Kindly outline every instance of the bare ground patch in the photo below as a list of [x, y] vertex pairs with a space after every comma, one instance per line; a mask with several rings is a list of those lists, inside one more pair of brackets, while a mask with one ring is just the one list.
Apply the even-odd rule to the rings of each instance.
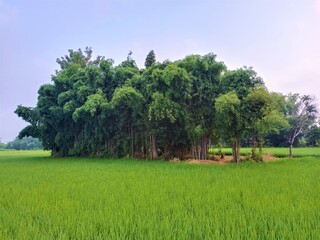
[[[186, 162], [192, 164], [209, 164], [224, 165], [232, 162], [232, 156], [225, 156], [222, 158], [218, 158], [215, 160], [207, 160], [189, 159], [184, 162]], [[263, 161], [265, 162], [269, 162], [278, 160], [278, 158], [270, 154], [265, 154], [263, 157]], [[171, 162], [179, 162], [181, 161], [176, 158], [171, 160], [169, 161]], [[245, 159], [245, 156], [242, 156], [241, 159]]]
[[274, 156], [271, 154], [264, 154], [263, 157], [263, 161], [267, 162], [274, 161], [278, 160], [279, 158]]

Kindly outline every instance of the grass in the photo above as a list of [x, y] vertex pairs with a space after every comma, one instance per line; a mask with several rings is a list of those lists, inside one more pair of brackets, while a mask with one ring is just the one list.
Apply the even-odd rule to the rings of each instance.
[[226, 165], [198, 165], [183, 163], [172, 163], [160, 161], [118, 160], [80, 158], [50, 158], [48, 152], [38, 151], [22, 152], [4, 151], [0, 153], [0, 239], [320, 239], [320, 157], [306, 157], [289, 160], [285, 158], [279, 161], [259, 164], [250, 162]]
[[[293, 157], [295, 158], [308, 157], [315, 157], [320, 158], [320, 147], [307, 147], [303, 148], [293, 148]], [[283, 158], [289, 156], [289, 148], [263, 148], [263, 153], [266, 154], [270, 154], [274, 156]], [[222, 147], [221, 152], [227, 155], [232, 155], [232, 151], [231, 148], [223, 148]], [[251, 153], [251, 148], [242, 148], [240, 149], [242, 155], [246, 155]], [[211, 148], [208, 152], [218, 154], [218, 149], [216, 148]]]

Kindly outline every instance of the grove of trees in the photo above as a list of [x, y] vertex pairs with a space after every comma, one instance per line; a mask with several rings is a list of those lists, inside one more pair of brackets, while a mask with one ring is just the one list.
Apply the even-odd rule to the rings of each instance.
[[[130, 53], [125, 61], [115, 66], [113, 60], [99, 56], [92, 60], [92, 50], [87, 48], [84, 50], [69, 50], [69, 54], [56, 60], [60, 67], [52, 77], [52, 83], [43, 85], [39, 88], [37, 105], [33, 108], [19, 105], [15, 112], [30, 124], [20, 132], [19, 137], [32, 136], [40, 139], [45, 149], [51, 150], [53, 155], [64, 156], [96, 156], [150, 158], [185, 158], [208, 159], [208, 146], [224, 141], [233, 148], [233, 158], [236, 163], [240, 160], [240, 147], [242, 141], [247, 140], [253, 148], [252, 157], [257, 158], [256, 148], [261, 146], [270, 134], [283, 134], [290, 146], [312, 126], [316, 128], [317, 111], [313, 99], [308, 96], [293, 95], [285, 96], [279, 93], [270, 93], [265, 86], [263, 81], [252, 68], [243, 68], [235, 70], [228, 70], [225, 64], [216, 60], [216, 55], [210, 53], [204, 56], [191, 55], [174, 62], [166, 61], [158, 63], [153, 50], [146, 57], [144, 70], [138, 68]], [[314, 145], [319, 140], [313, 140]]]
[[39, 140], [39, 139], [28, 136], [30, 137], [26, 137], [20, 138], [22, 139], [17, 138], [12, 141], [9, 141], [9, 142], [5, 144], [0, 142], [0, 150], [8, 149], [13, 150], [38, 150], [43, 149], [42, 143]]

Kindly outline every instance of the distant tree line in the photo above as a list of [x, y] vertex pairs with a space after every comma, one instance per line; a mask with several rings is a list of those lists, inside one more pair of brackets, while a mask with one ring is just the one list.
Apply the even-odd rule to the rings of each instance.
[[0, 150], [2, 150], [6, 148], [6, 144], [1, 142], [1, 137], [0, 140]]
[[[246, 143], [253, 148], [252, 157], [256, 158], [257, 154], [256, 150], [266, 142], [270, 144], [283, 141], [292, 147], [302, 135], [307, 137], [306, 132], [312, 129], [320, 129], [316, 124], [317, 110], [313, 100], [310, 96], [303, 96], [296, 94], [285, 96], [279, 93], [272, 93], [267, 90], [261, 77], [251, 68], [246, 67], [235, 70], [228, 70], [225, 64], [216, 60], [216, 55], [210, 53], [204, 56], [196, 55], [186, 56], [183, 60], [157, 62], [154, 51], [150, 51], [146, 58], [144, 70], [138, 68], [130, 53], [125, 61], [114, 67], [114, 60], [99, 56], [92, 61], [92, 50], [87, 48], [84, 50], [69, 50], [69, 54], [56, 60], [60, 67], [52, 77], [52, 83], [41, 86], [38, 92], [38, 101], [35, 108], [20, 106], [14, 112], [31, 124], [20, 132], [20, 137], [32, 136], [40, 139], [45, 149], [51, 150], [53, 155], [64, 156], [86, 156], [90, 155], [115, 157], [158, 158], [185, 158], [208, 159], [208, 146], [224, 142], [232, 146], [234, 162], [240, 161], [240, 145]], [[319, 144], [318, 140], [313, 140], [312, 145]], [[277, 139], [280, 135], [284, 139]]]
[[7, 144], [3, 143], [2, 144], [0, 140], [0, 150], [8, 149], [15, 150], [36, 150], [43, 149], [42, 143], [39, 140], [39, 139], [28, 136], [30, 137], [24, 137], [20, 139], [18, 138], [12, 141], [9, 141]]

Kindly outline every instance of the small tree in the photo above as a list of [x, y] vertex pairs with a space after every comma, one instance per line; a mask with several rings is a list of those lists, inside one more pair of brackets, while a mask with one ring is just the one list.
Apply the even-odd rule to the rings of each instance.
[[296, 138], [300, 135], [305, 134], [308, 128], [316, 122], [318, 112], [317, 107], [314, 100], [311, 96], [307, 95], [300, 96], [299, 94], [289, 94], [287, 97], [287, 109], [286, 116], [289, 122], [290, 127], [288, 129], [286, 133], [286, 138], [290, 146], [289, 153], [291, 159], [293, 155], [293, 145]]
[[241, 119], [240, 108], [241, 103], [236, 93], [234, 92], [230, 92], [220, 96], [216, 99], [215, 106], [217, 114], [217, 119], [220, 131], [222, 132], [223, 136], [230, 140], [232, 145], [232, 149], [233, 161], [237, 163], [240, 161], [240, 141], [244, 130], [243, 123]]
[[[252, 153], [251, 158], [256, 161], [262, 161], [262, 150], [263, 140], [266, 135], [271, 132], [278, 132], [282, 128], [286, 128], [288, 125], [287, 121], [284, 117], [284, 115], [280, 110], [273, 98], [274, 94], [270, 94], [265, 88], [261, 88], [251, 91], [244, 99], [242, 105], [242, 113], [246, 127], [246, 135], [252, 136]], [[259, 147], [259, 154], [256, 153], [256, 148]]]
[[259, 139], [261, 144], [261, 138], [267, 133], [275, 129], [277, 124], [282, 124], [284, 118], [274, 109], [271, 96], [268, 91], [263, 88], [259, 88], [251, 91], [248, 95], [241, 100], [239, 98], [235, 92], [230, 92], [217, 98], [215, 105], [217, 113], [217, 117], [219, 128], [222, 133], [227, 139], [231, 140], [233, 155], [233, 160], [238, 163], [240, 159], [240, 141], [245, 136], [252, 136], [253, 142], [252, 158], [255, 160], [261, 160], [256, 154], [257, 140]]

